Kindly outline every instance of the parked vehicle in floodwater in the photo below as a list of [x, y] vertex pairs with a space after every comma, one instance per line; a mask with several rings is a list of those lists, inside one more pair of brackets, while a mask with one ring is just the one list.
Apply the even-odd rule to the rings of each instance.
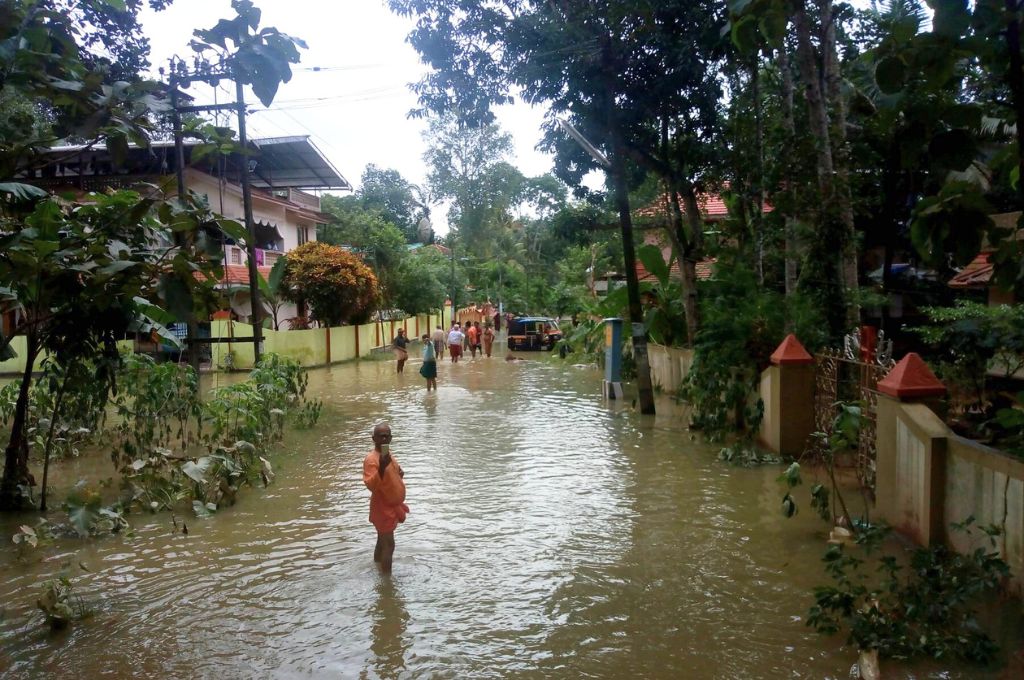
[[508, 350], [527, 350], [550, 351], [563, 336], [556, 320], [548, 317], [517, 317], [508, 322]]

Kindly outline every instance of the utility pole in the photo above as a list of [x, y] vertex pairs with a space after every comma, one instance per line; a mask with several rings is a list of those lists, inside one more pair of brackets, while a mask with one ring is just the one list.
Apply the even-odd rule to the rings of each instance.
[[[171, 90], [172, 120], [175, 149], [176, 182], [177, 194], [179, 202], [185, 202], [187, 189], [185, 181], [183, 135], [181, 117], [179, 109], [178, 92], [178, 79], [172, 66], [170, 84]], [[196, 342], [198, 326], [196, 322], [194, 310], [190, 310], [186, 319], [186, 345], [188, 353], [189, 364], [198, 377], [200, 370], [200, 355], [199, 346]], [[179, 232], [174, 235], [179, 248], [187, 245], [185, 235]]]
[[[255, 245], [256, 241], [255, 226], [252, 209], [252, 199], [249, 174], [249, 160], [243, 155], [241, 161], [241, 181], [243, 196], [243, 207], [247, 238], [247, 253], [253, 337], [254, 366], [259, 364], [262, 347], [262, 315], [261, 302], [259, 297], [258, 272], [256, 261]], [[243, 84], [236, 76], [236, 102], [240, 143], [243, 150], [247, 149], [246, 112]]]
[[[234, 109], [237, 113], [240, 145], [242, 150], [240, 168], [240, 182], [242, 186], [244, 219], [246, 228], [246, 250], [248, 262], [249, 285], [254, 335], [250, 338], [198, 338], [196, 334], [197, 325], [193, 313], [189, 315], [186, 342], [189, 352], [190, 365], [199, 373], [199, 356], [198, 345], [206, 343], [253, 341], [254, 363], [259, 363], [262, 350], [262, 319], [256, 260], [256, 241], [248, 163], [244, 153], [247, 147], [246, 116], [243, 84], [237, 76], [214, 68], [210, 63], [196, 59], [194, 70], [190, 72], [182, 60], [171, 58], [169, 83], [171, 90], [172, 120], [174, 132], [177, 190], [180, 201], [188, 195], [185, 183], [185, 160], [181, 114]], [[197, 82], [207, 83], [215, 88], [221, 80], [234, 80], [236, 85], [236, 101], [232, 103], [190, 106], [180, 106], [178, 89], [179, 85]], [[179, 236], [179, 246], [185, 245]]]

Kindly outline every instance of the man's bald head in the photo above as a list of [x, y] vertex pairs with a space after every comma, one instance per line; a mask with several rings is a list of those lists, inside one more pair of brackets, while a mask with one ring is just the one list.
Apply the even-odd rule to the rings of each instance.
[[392, 436], [390, 425], [386, 422], [380, 422], [374, 426], [372, 437], [375, 447], [375, 449], [379, 451], [382, 444], [390, 443]]

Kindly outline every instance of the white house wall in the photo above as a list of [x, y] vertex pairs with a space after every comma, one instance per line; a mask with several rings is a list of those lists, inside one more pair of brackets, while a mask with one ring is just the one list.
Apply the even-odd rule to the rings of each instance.
[[[316, 241], [316, 222], [300, 217], [285, 206], [275, 201], [268, 200], [254, 191], [253, 198], [253, 215], [255, 221], [270, 223], [277, 226], [282, 235], [284, 252], [288, 252], [299, 245], [299, 228], [306, 228], [307, 240]], [[190, 189], [201, 195], [205, 195], [212, 209], [226, 217], [244, 223], [244, 211], [240, 187], [225, 183], [223, 190], [218, 189], [218, 180], [212, 176], [190, 170], [187, 174], [187, 183]]]

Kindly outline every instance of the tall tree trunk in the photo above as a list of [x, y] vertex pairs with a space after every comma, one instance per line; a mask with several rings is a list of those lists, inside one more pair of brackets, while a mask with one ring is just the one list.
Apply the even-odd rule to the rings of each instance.
[[23, 372], [14, 414], [9, 442], [6, 448], [3, 476], [0, 482], [0, 510], [16, 510], [22, 506], [21, 497], [18, 491], [18, 485], [30, 486], [35, 483], [28, 469], [28, 441], [26, 436], [27, 420], [33, 367], [38, 353], [38, 340], [34, 331], [30, 330], [26, 336], [27, 344], [25, 359], [26, 366]]
[[639, 284], [636, 269], [636, 257], [625, 167], [626, 156], [624, 146], [614, 113], [614, 92], [610, 82], [606, 82], [608, 118], [607, 129], [612, 148], [609, 172], [613, 181], [615, 203], [619, 214], [627, 288], [630, 323], [630, 330], [637, 373], [638, 397], [641, 414], [655, 414], [654, 392], [651, 377], [642, 307], [639, 292]]
[[[694, 346], [700, 325], [700, 313], [697, 286], [696, 266], [703, 251], [703, 222], [693, 185], [689, 182], [684, 182], [680, 192], [672, 192], [673, 217], [676, 224], [676, 230], [686, 236], [683, 260], [679, 261], [683, 288], [685, 294], [684, 305], [686, 316], [689, 345]], [[684, 217], [689, 229], [683, 231]], [[680, 194], [681, 192], [685, 210], [680, 204]]]
[[44, 450], [44, 464], [40, 495], [40, 511], [45, 513], [47, 510], [47, 488], [50, 457], [55, 432], [58, 419], [69, 379], [70, 367], [64, 367], [64, 376], [55, 400]]
[[847, 326], [853, 328], [859, 326], [860, 316], [856, 293], [859, 284], [857, 244], [849, 174], [849, 152], [847, 140], [846, 104], [841, 92], [842, 80], [836, 41], [836, 16], [832, 0], [819, 0], [820, 15], [823, 26], [822, 45], [824, 78], [831, 107], [833, 124], [831, 137], [835, 172], [834, 195], [843, 232], [843, 240], [840, 257], [843, 284], [847, 291]]
[[[783, 44], [779, 51], [778, 66], [781, 73], [781, 98], [786, 147], [791, 153], [795, 152], [796, 139], [794, 105], [794, 89], [791, 66], [786, 46]], [[799, 259], [801, 255], [796, 220], [790, 207], [784, 216], [785, 284], [785, 292], [787, 296], [795, 294], [797, 287]], [[792, 196], [795, 191], [790, 162], [784, 161], [784, 171], [785, 191]]]
[[[669, 216], [666, 231], [680, 266], [681, 278], [681, 292], [687, 329], [687, 345], [693, 348], [700, 323], [696, 270], [696, 263], [703, 250], [703, 227], [699, 213], [697, 213], [696, 227], [690, 222], [690, 234], [687, 233], [675, 178], [670, 176], [664, 178], [666, 185], [665, 213]], [[670, 167], [668, 160], [671, 156], [669, 149], [669, 116], [662, 115], [662, 156], [666, 161], [665, 167]], [[661, 175], [669, 174], [662, 170]]]
[[759, 64], [760, 60], [758, 52], [751, 65], [751, 87], [755, 120], [756, 186], [755, 194], [756, 198], [752, 220], [756, 253], [756, 271], [760, 285], [764, 287], [764, 252], [765, 244], [764, 221], [765, 193], [763, 108], [761, 99]]
[[845, 293], [841, 262], [837, 248], [841, 251], [844, 239], [844, 230], [835, 202], [833, 158], [828, 116], [817, 59], [811, 37], [811, 27], [804, 0], [795, 3], [793, 18], [797, 41], [797, 59], [808, 107], [810, 132], [814, 141], [819, 195], [816, 228], [807, 252], [799, 286], [817, 297], [826, 315], [831, 335], [838, 337], [848, 328], [848, 318], [842, 301]]
[[811, 24], [802, 0], [796, 3], [793, 17], [797, 41], [797, 59], [801, 77], [804, 83], [809, 116], [810, 130], [815, 144], [818, 185], [823, 199], [831, 200], [833, 192], [833, 165], [828, 116], [814, 47], [811, 38]]
[[629, 305], [630, 328], [637, 373], [638, 393], [640, 409], [642, 414], [655, 414], [654, 394], [648, 355], [646, 332], [644, 328], [642, 308], [639, 293], [639, 285], [636, 269], [636, 258], [628, 194], [621, 144], [616, 137], [611, 170], [615, 189], [615, 202], [619, 213]]

